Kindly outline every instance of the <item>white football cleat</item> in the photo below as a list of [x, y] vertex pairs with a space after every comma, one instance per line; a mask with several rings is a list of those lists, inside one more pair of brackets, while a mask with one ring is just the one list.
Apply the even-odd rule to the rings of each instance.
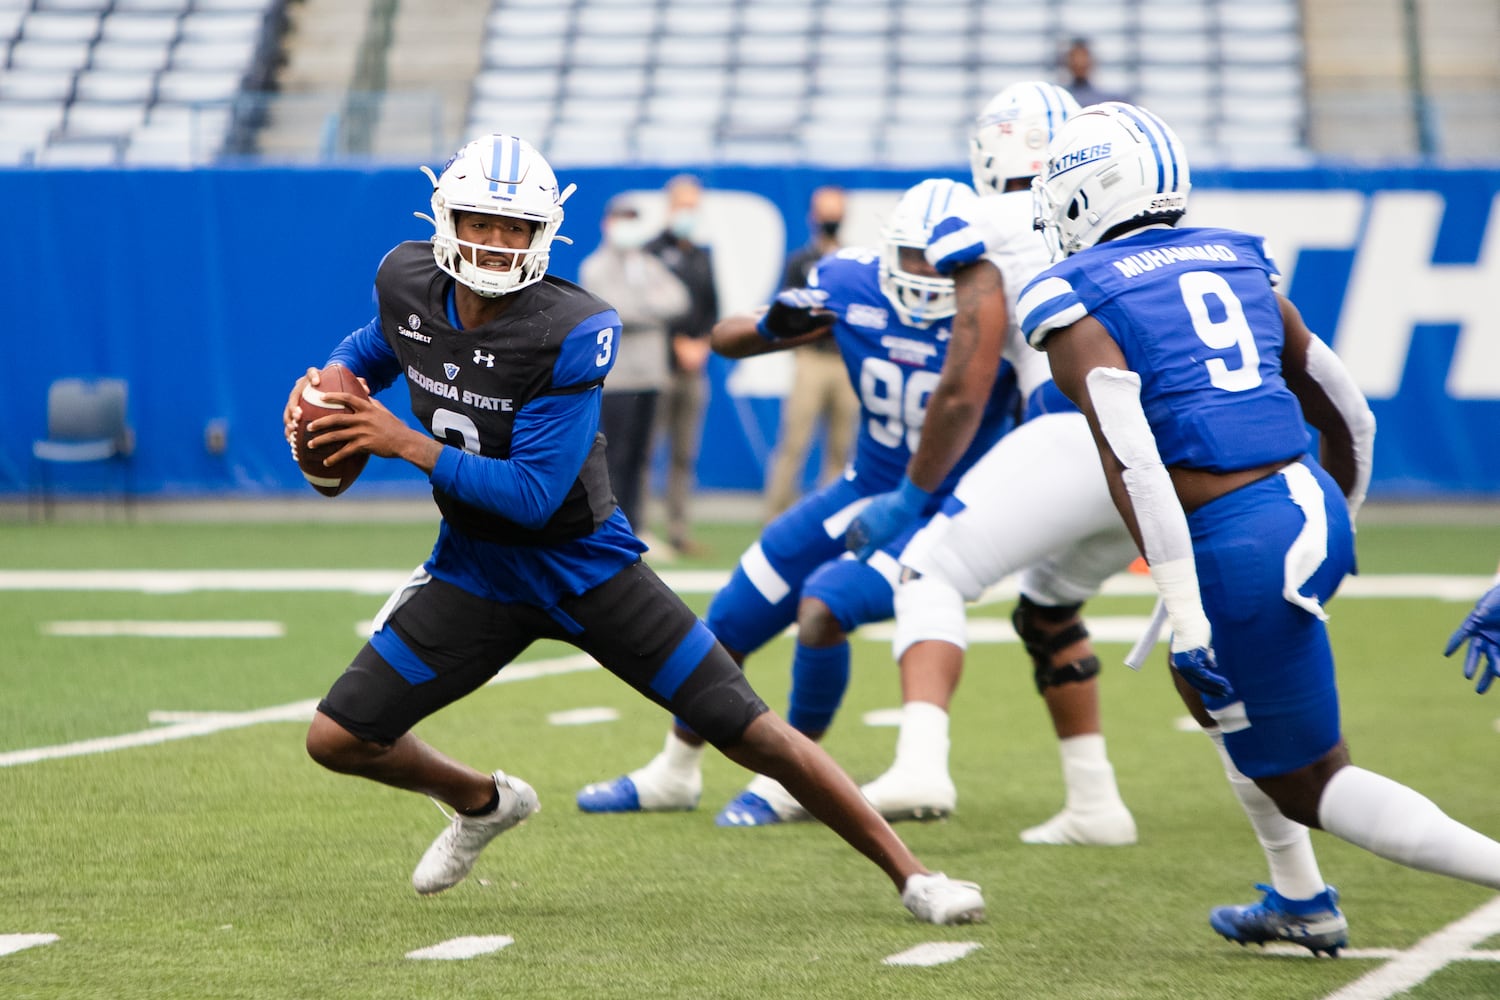
[[485, 846], [498, 835], [518, 825], [541, 808], [534, 788], [522, 780], [498, 770], [493, 776], [501, 799], [495, 810], [481, 816], [454, 815], [451, 822], [426, 851], [413, 872], [412, 883], [418, 893], [425, 895], [441, 892], [461, 882], [470, 872]]
[[956, 809], [956, 788], [947, 773], [943, 771], [919, 773], [914, 770], [893, 767], [884, 774], [860, 788], [867, 801], [887, 820], [916, 819], [920, 820], [944, 818]]
[[985, 918], [985, 906], [979, 886], [973, 882], [954, 880], [940, 872], [924, 875], [917, 874], [909, 877], [902, 893], [903, 904], [920, 921], [940, 925], [953, 925], [979, 922]]
[[1125, 846], [1137, 843], [1136, 824], [1130, 811], [1121, 804], [1115, 808], [1085, 811], [1066, 808], [1044, 823], [1022, 831], [1019, 838], [1023, 843], [1038, 845]]

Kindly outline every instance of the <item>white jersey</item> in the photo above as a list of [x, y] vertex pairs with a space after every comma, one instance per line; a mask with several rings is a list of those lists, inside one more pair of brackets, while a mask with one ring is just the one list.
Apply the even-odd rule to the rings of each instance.
[[1039, 274], [1052, 265], [1050, 254], [1041, 235], [1033, 227], [1032, 193], [1026, 190], [981, 197], [975, 203], [984, 214], [983, 227], [992, 236], [985, 257], [999, 270], [1002, 277], [1008, 317], [1007, 341], [1004, 356], [1016, 370], [1020, 394], [1023, 401], [1029, 400], [1034, 389], [1051, 379], [1050, 367], [1045, 354], [1030, 347], [1020, 331], [1017, 304], [1021, 291]]

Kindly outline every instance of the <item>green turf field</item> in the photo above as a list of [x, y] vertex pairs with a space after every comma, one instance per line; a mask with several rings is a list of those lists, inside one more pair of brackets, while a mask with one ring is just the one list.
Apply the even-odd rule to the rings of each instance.
[[[468, 881], [440, 897], [417, 898], [408, 882], [414, 863], [445, 822], [426, 799], [322, 771], [302, 754], [303, 714], [361, 643], [356, 628], [378, 611], [384, 593], [280, 589], [272, 571], [251, 590], [183, 590], [182, 575], [151, 576], [148, 592], [114, 578], [21, 578], [20, 570], [289, 570], [369, 570], [377, 583], [419, 564], [432, 540], [430, 524], [0, 524], [0, 804], [0, 994], [9, 998], [817, 997], [1216, 998], [1329, 998], [1370, 972], [1413, 964], [1401, 953], [1495, 899], [1494, 892], [1402, 869], [1315, 833], [1325, 876], [1341, 890], [1355, 956], [1330, 961], [1244, 950], [1213, 935], [1204, 918], [1210, 905], [1251, 900], [1265, 865], [1206, 740], [1175, 725], [1182, 715], [1159, 656], [1139, 675], [1118, 665], [1124, 644], [1103, 644], [1106, 732], [1122, 791], [1141, 828], [1140, 845], [1115, 849], [1024, 847], [1016, 836], [1062, 804], [1056, 747], [1018, 645], [976, 644], [954, 712], [952, 764], [961, 806], [950, 821], [898, 827], [927, 864], [983, 884], [991, 916], [985, 925], [942, 929], [915, 923], [879, 872], [819, 826], [720, 831], [711, 818], [747, 777], [721, 757], [708, 760], [703, 806], [691, 814], [603, 817], [581, 815], [572, 802], [580, 785], [636, 767], [659, 748], [667, 718], [603, 671], [584, 670], [488, 687], [419, 727], [428, 741], [483, 768], [513, 770], [538, 788], [544, 811], [491, 846]], [[1413, 785], [1478, 830], [1500, 835], [1495, 769], [1500, 691], [1478, 698], [1440, 650], [1469, 599], [1341, 597], [1330, 608], [1341, 669], [1346, 731], [1357, 763]], [[1360, 531], [1362, 579], [1417, 573], [1489, 577], [1500, 554], [1500, 528], [1370, 525]], [[864, 725], [863, 714], [899, 701], [887, 641], [856, 640], [853, 686], [827, 746], [859, 781], [889, 764], [895, 731]], [[1500, 997], [1500, 936], [1454, 950], [1430, 941], [1413, 954], [1437, 971], [1406, 995], [1424, 1000]], [[273, 637], [232, 639], [55, 635], [85, 622], [263, 622]], [[194, 725], [203, 735], [25, 763], [17, 752]], [[750, 677], [772, 705], [783, 707], [790, 643], [782, 638], [750, 662]], [[406, 953], [458, 937], [508, 935], [505, 949], [464, 961], [413, 961]], [[892, 967], [881, 960], [926, 942], [978, 943], [966, 957], [935, 967]], [[659, 569], [728, 568], [756, 527], [705, 528], [714, 556]], [[593, 706], [618, 710], [617, 722], [555, 726], [549, 714]], [[1094, 616], [1146, 615], [1147, 597], [1102, 597], [1089, 607]], [[1344, 997], [1393, 996], [1395, 973]], [[546, 644], [524, 659], [555, 660], [571, 650]], [[1009, 601], [974, 609], [975, 617], [1004, 618]], [[18, 951], [14, 934], [57, 937]]]

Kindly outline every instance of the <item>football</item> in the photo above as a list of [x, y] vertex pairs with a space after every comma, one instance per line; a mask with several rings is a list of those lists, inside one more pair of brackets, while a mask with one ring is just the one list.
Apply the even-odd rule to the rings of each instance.
[[324, 461], [336, 448], [311, 449], [302, 444], [311, 436], [306, 428], [311, 422], [333, 413], [346, 412], [346, 407], [330, 404], [323, 398], [326, 392], [342, 392], [369, 399], [369, 394], [356, 376], [341, 365], [331, 365], [321, 370], [318, 386], [309, 386], [304, 389], [300, 405], [301, 415], [297, 425], [295, 453], [300, 470], [309, 484], [320, 493], [331, 497], [340, 495], [357, 479], [367, 463], [368, 454], [360, 454], [332, 466], [324, 466]]

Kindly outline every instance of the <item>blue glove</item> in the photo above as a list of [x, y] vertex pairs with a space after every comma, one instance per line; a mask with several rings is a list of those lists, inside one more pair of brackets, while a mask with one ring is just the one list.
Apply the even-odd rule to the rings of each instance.
[[926, 252], [926, 258], [941, 276], [947, 277], [959, 270], [980, 260], [987, 252], [985, 237], [980, 227], [961, 217], [955, 216], [943, 219], [933, 228]]
[[834, 313], [823, 308], [828, 296], [828, 292], [815, 288], [792, 288], [781, 291], [776, 297], [767, 312], [761, 316], [756, 325], [756, 330], [762, 337], [771, 340], [801, 336], [831, 326], [835, 318]]
[[860, 560], [865, 560], [897, 536], [919, 518], [931, 496], [929, 492], [917, 487], [908, 477], [904, 477], [896, 490], [878, 495], [854, 518], [846, 532], [846, 547], [855, 553]]
[[1228, 680], [1217, 671], [1216, 659], [1211, 647], [1205, 646], [1179, 652], [1175, 651], [1170, 654], [1171, 667], [1201, 693], [1217, 699], [1233, 698], [1234, 692]]
[[1464, 677], [1474, 681], [1483, 663], [1484, 671], [1477, 678], [1476, 693], [1483, 694], [1500, 674], [1500, 583], [1478, 599], [1474, 608], [1451, 637], [1444, 651], [1444, 656], [1450, 656], [1467, 640], [1469, 644], [1464, 663]]

